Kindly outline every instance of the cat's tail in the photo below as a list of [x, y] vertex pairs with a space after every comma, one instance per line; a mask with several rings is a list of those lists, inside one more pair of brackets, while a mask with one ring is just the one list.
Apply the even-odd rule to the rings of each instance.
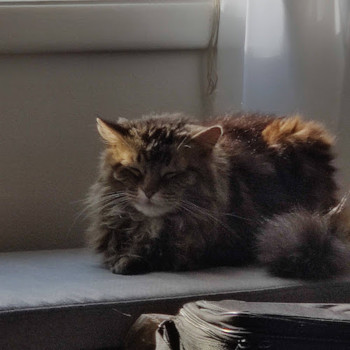
[[296, 209], [290, 212], [277, 215], [266, 221], [257, 237], [257, 243], [258, 259], [275, 275], [283, 277], [307, 279], [318, 279], [329, 278], [350, 271], [350, 217], [347, 212], [343, 202], [325, 214], [310, 212], [304, 209]]

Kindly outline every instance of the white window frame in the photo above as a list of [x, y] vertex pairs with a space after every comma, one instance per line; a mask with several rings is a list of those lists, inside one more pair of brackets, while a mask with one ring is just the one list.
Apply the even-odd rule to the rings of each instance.
[[89, 51], [161, 50], [204, 49], [208, 46], [212, 25], [214, 0], [121, 0], [108, 1], [102, 0], [85, 1], [73, 0], [69, 1], [43, 0], [32, 1], [0, 0], [0, 53], [84, 52]]

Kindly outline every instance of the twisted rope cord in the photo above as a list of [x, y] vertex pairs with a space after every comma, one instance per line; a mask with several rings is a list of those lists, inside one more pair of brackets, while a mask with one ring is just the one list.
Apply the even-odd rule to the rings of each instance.
[[214, 4], [213, 19], [210, 39], [208, 44], [207, 55], [207, 80], [208, 84], [207, 91], [208, 95], [210, 95], [215, 91], [217, 84], [218, 79], [217, 68], [217, 49], [219, 28], [220, 18], [220, 0], [214, 0]]

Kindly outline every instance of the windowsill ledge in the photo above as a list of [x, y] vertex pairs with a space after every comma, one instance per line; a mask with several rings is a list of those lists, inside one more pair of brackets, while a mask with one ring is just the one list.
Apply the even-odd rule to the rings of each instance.
[[97, 349], [118, 347], [132, 323], [143, 313], [176, 313], [180, 306], [189, 301], [204, 299], [209, 300], [238, 299], [250, 301], [327, 303], [350, 303], [350, 274], [334, 280], [308, 283], [295, 280], [282, 279], [271, 276], [261, 267], [219, 267], [210, 269], [175, 273], [159, 272], [133, 276], [115, 275], [100, 266], [99, 257], [84, 249], [69, 249], [48, 251], [0, 253], [1, 276], [0, 303], [0, 346], [1, 350], [26, 349]]
[[163, 50], [198, 49], [205, 49], [209, 42], [213, 9], [213, 0], [167, 0], [107, 1], [0, 1], [0, 53], [74, 52], [91, 51]]

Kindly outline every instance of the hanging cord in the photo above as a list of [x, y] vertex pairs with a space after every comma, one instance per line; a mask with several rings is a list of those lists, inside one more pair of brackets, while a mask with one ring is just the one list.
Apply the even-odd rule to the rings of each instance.
[[220, 0], [214, 0], [214, 4], [213, 19], [210, 39], [209, 41], [207, 55], [207, 80], [208, 84], [207, 91], [208, 95], [210, 95], [215, 91], [217, 84], [218, 79], [217, 68], [217, 49], [219, 28], [220, 18]]

